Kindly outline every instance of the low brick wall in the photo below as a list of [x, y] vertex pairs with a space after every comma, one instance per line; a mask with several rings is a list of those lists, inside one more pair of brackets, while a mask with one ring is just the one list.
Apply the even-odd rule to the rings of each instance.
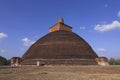
[[27, 59], [29, 60], [24, 60], [22, 63], [22, 65], [37, 65], [38, 60], [39, 62], [39, 64], [42, 65], [97, 65], [97, 62], [93, 59]]

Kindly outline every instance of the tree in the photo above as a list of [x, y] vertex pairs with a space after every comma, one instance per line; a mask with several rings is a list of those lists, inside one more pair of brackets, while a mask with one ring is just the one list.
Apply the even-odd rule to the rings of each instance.
[[109, 60], [109, 64], [112, 65], [120, 65], [120, 59], [118, 59], [110, 58]]
[[0, 65], [8, 65], [9, 63], [9, 61], [5, 58], [1, 56], [0, 57]]

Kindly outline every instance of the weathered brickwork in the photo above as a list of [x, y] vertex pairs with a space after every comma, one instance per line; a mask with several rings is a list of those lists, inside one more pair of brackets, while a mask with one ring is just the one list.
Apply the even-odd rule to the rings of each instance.
[[70, 31], [72, 32], [72, 28], [68, 27], [66, 27], [63, 23], [59, 23], [57, 24], [53, 27], [51, 27], [49, 31], [52, 32], [61, 30]]
[[56, 24], [51, 27], [50, 28], [49, 33], [41, 38], [32, 45], [22, 57], [23, 62], [21, 63], [24, 65], [36, 65], [38, 66], [42, 64], [49, 65], [54, 65], [58, 64], [62, 65], [63, 64], [68, 65], [66, 64], [75, 65], [97, 65], [97, 63], [95, 60], [95, 58], [99, 57], [97, 55], [93, 50], [89, 44], [81, 37], [72, 31], [72, 27], [68, 26], [69, 25], [64, 24], [64, 22], [62, 18], [60, 18]]
[[21, 58], [19, 57], [12, 57], [10, 61], [11, 61], [11, 65], [12, 67], [16, 67], [21, 65]]
[[95, 59], [99, 66], [100, 65], [105, 66], [105, 65], [109, 65], [108, 60], [106, 57], [99, 57]]
[[29, 59], [25, 61], [21, 64], [26, 65], [34, 65], [38, 66], [43, 65], [97, 65], [97, 61], [96, 63], [94, 59]]

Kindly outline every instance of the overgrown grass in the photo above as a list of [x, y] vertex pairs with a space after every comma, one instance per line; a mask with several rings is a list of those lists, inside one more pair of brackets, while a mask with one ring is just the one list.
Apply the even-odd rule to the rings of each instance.
[[48, 74], [48, 72], [40, 72], [39, 75], [43, 75]]
[[0, 68], [0, 80], [120, 80], [120, 66], [118, 65], [102, 66], [87, 66], [89, 65], [83, 66], [79, 66], [75, 65], [73, 66], [50, 66], [38, 67], [32, 66], [26, 67], [10, 68], [4, 68], [6, 69]]
[[11, 74], [13, 72], [9, 71], [0, 71], [0, 74]]

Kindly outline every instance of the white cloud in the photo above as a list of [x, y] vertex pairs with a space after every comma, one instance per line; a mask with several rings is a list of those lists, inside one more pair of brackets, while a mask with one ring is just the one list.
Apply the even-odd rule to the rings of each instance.
[[101, 52], [105, 52], [107, 51], [103, 48], [98, 48], [97, 51]]
[[113, 22], [109, 24], [105, 24], [101, 25], [99, 24], [94, 27], [94, 30], [102, 32], [108, 31], [119, 28], [120, 30], [120, 22], [116, 20], [114, 21]]
[[26, 37], [27, 38], [23, 38], [22, 41], [24, 46], [29, 46], [33, 44], [34, 43], [36, 42], [29, 39]]
[[7, 34], [3, 33], [0, 33], [0, 39], [2, 39], [7, 37]]
[[85, 27], [79, 27], [79, 29], [84, 30], [87, 28]]
[[118, 11], [118, 16], [120, 19], [120, 11]]

